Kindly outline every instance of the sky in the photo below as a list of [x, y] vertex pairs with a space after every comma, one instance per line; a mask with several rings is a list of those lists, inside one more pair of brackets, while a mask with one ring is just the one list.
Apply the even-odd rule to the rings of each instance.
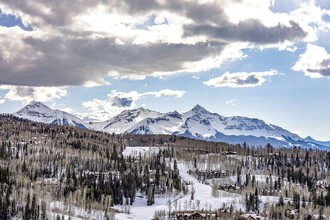
[[0, 1], [0, 113], [12, 113], [32, 101], [40, 101], [54, 108], [72, 113], [87, 121], [104, 121], [127, 109], [142, 107], [162, 112], [177, 111], [186, 112], [198, 103], [208, 110], [226, 116], [237, 115], [258, 118], [287, 129], [303, 137], [310, 136], [319, 140], [330, 140], [330, 2], [326, 0], [189, 0], [94, 0], [78, 1], [23, 0], [19, 1], [4, 0]]

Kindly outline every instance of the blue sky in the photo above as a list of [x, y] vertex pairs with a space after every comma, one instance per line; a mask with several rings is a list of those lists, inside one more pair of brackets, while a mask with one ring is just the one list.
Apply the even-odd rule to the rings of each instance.
[[238, 115], [259, 118], [287, 129], [303, 137], [310, 136], [320, 140], [330, 140], [329, 132], [330, 128], [330, 42], [330, 3], [326, 1], [287, 1], [243, 0], [239, 3], [205, 1], [192, 3], [177, 0], [160, 4], [155, 1], [149, 0], [134, 4], [130, 1], [121, 1], [115, 6], [104, 5], [104, 1], [94, 5], [76, 5], [70, 2], [70, 9], [59, 8], [50, 1], [39, 1], [45, 10], [33, 8], [26, 3], [17, 4], [6, 1], [0, 4], [0, 104], [1, 112], [14, 112], [32, 100], [42, 101], [52, 107], [69, 111], [87, 120], [105, 120], [125, 109], [143, 107], [162, 112], [175, 111], [187, 111], [198, 103], [210, 111], [226, 116]]

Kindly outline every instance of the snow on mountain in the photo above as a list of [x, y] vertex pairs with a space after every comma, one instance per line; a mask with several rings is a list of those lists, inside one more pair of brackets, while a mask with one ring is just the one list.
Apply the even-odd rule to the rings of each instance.
[[129, 129], [126, 131], [127, 133], [140, 134], [172, 134], [176, 132], [181, 126], [183, 122], [184, 118], [182, 114], [176, 111], [168, 113], [164, 114], [161, 115], [161, 116], [153, 118], [147, 118], [134, 125]]
[[27, 119], [32, 121], [50, 124], [68, 125], [83, 128], [89, 129], [91, 127], [86, 123], [82, 121], [82, 120], [75, 116], [66, 112], [58, 110], [55, 110], [47, 106], [40, 102], [37, 102], [33, 101], [20, 110], [13, 114], [15, 116], [21, 118]]
[[216, 140], [219, 134], [234, 136], [248, 136], [261, 137], [284, 141], [289, 138], [295, 141], [302, 141], [303, 139], [297, 135], [290, 132], [280, 127], [266, 123], [262, 120], [251, 118], [237, 116], [231, 117], [225, 117], [215, 113], [210, 112], [197, 104], [192, 110], [184, 113], [168, 113], [156, 118], [147, 118], [134, 125], [125, 132], [131, 133], [148, 134], [174, 134], [209, 140]]
[[299, 146], [305, 148], [312, 148], [316, 149], [327, 150], [330, 146], [324, 145], [315, 141], [311, 142], [307, 141], [295, 134], [278, 126], [271, 124], [259, 119], [238, 116], [228, 117], [222, 116], [216, 113], [212, 113], [208, 111], [200, 105], [197, 105], [189, 111], [184, 113], [174, 112], [163, 114], [158, 117], [146, 118], [135, 124], [125, 131], [128, 133], [141, 134], [173, 134], [183, 136], [211, 141], [221, 141], [233, 144], [242, 144], [245, 142], [249, 145], [264, 146], [269, 143], [276, 147], [290, 147]]
[[125, 110], [118, 115], [106, 121], [102, 122], [89, 122], [90, 126], [97, 130], [110, 133], [123, 133], [125, 132], [134, 125], [147, 118], [156, 118], [161, 116], [164, 114], [150, 110], [142, 108], [137, 108], [139, 109]]
[[182, 113], [176, 111], [167, 113], [162, 113], [142, 108], [123, 111], [118, 115], [104, 122], [94, 122], [86, 123], [74, 115], [59, 110], [55, 110], [39, 102], [32, 102], [22, 109], [12, 115], [38, 122], [65, 125], [69, 125], [111, 133], [153, 134], [171, 134], [210, 141], [217, 141], [226, 142], [232, 144], [243, 144], [244, 142], [249, 145], [264, 146], [268, 143], [276, 147], [290, 147], [299, 146], [305, 148], [310, 148], [324, 150], [330, 150], [330, 142], [324, 142], [318, 141], [310, 137], [304, 139], [293, 133], [278, 126], [271, 124], [259, 119], [237, 116], [228, 117], [222, 116], [216, 113], [212, 113], [198, 104], [189, 111]]
[[321, 145], [326, 146], [330, 148], [330, 141], [318, 141], [309, 136], [304, 139], [305, 141], [319, 145]]

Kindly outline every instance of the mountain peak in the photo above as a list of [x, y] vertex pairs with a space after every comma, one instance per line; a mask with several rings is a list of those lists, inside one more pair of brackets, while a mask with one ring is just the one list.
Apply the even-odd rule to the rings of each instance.
[[55, 110], [49, 107], [41, 102], [36, 101], [32, 101], [27, 105], [20, 110], [15, 113], [12, 114], [15, 116], [21, 118], [28, 119], [33, 121], [51, 124], [55, 124], [66, 125], [76, 126], [82, 128], [88, 128], [87, 124], [77, 117], [69, 113], [63, 111], [57, 110]]
[[198, 104], [194, 106], [191, 110], [191, 111], [196, 112], [204, 113], [208, 113], [208, 112], [205, 108]]
[[47, 106], [41, 102], [37, 101], [32, 101], [26, 106]]
[[315, 141], [315, 139], [310, 136], [308, 136], [304, 139], [307, 141]]
[[35, 101], [31, 101], [31, 102], [15, 113], [18, 114], [24, 114], [30, 111], [35, 111], [46, 112], [53, 111], [53, 109], [52, 109], [46, 105], [41, 102]]

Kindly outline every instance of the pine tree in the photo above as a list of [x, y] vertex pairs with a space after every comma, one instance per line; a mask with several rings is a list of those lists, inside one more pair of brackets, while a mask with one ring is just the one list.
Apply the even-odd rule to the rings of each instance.
[[37, 218], [37, 210], [36, 197], [34, 193], [33, 196], [30, 210], [31, 214], [31, 215], [30, 217], [34, 220], [38, 219]]
[[47, 218], [46, 204], [43, 200], [41, 203], [41, 218], [42, 220], [46, 220]]
[[278, 205], [282, 207], [284, 206], [284, 200], [282, 195], [281, 194]]
[[254, 209], [257, 211], [259, 211], [259, 206], [260, 202], [258, 194], [258, 192], [257, 188], [255, 188], [254, 203]]
[[30, 203], [30, 193], [28, 193], [27, 198], [26, 206], [25, 206], [23, 219], [25, 220], [29, 220], [31, 216]]

